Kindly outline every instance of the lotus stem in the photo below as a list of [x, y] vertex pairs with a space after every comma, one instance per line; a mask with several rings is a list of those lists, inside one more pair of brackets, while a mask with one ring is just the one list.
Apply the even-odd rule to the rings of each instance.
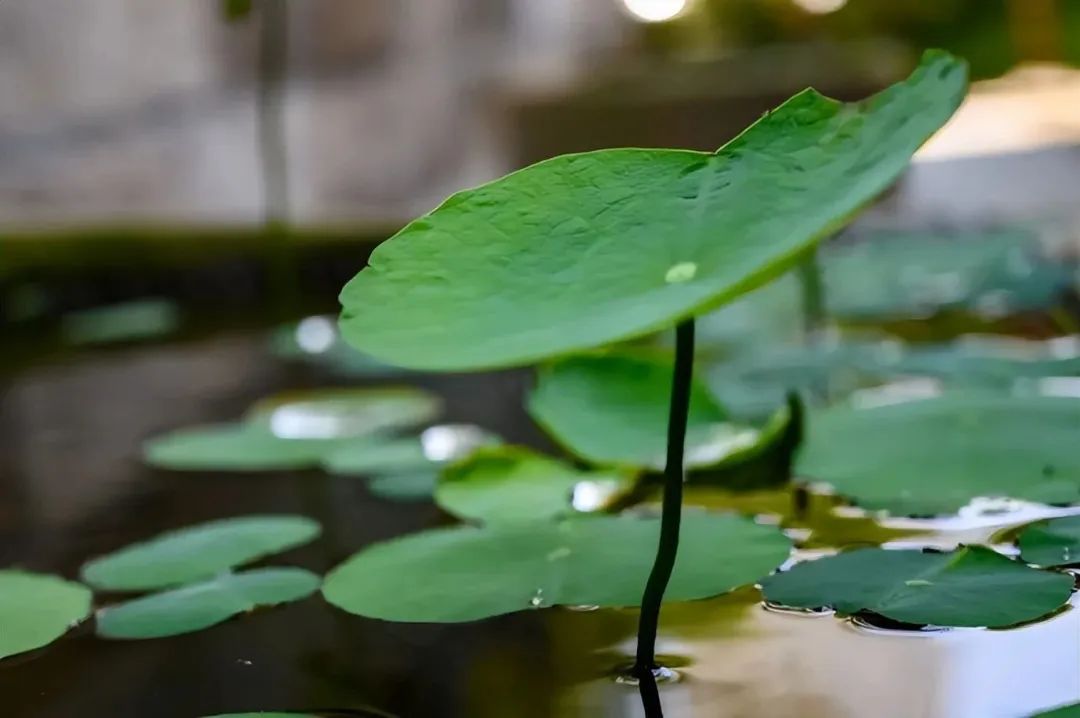
[[654, 718], [660, 716], [658, 698], [651, 710], [648, 686], [653, 685], [651, 695], [656, 692], [652, 671], [656, 668], [655, 647], [661, 604], [675, 564], [679, 542], [684, 474], [684, 458], [694, 354], [694, 324], [692, 318], [679, 323], [676, 329], [676, 349], [668, 423], [667, 446], [660, 534], [656, 557], [643, 594], [639, 623], [638, 642], [634, 671], [640, 685], [647, 716]]

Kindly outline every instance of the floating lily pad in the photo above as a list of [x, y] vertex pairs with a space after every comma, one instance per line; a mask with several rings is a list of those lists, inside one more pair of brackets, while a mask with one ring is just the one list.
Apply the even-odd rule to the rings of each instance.
[[556, 157], [452, 197], [375, 249], [366, 268], [342, 290], [342, 334], [351, 344], [383, 360], [407, 367], [446, 370], [478, 369], [523, 364], [653, 332], [720, 305], [774, 279], [799, 260], [805, 252], [893, 182], [917, 148], [949, 118], [965, 93], [965, 65], [943, 52], [928, 52], [910, 78], [861, 103], [843, 104], [806, 89], [713, 153], [656, 149], [613, 149]]
[[1080, 564], [1080, 516], [1070, 516], [1036, 523], [1024, 530], [1018, 539], [1023, 561], [1042, 566], [1063, 566]]
[[248, 423], [268, 427], [271, 434], [284, 439], [302, 440], [356, 437], [422, 424], [436, 417], [441, 410], [441, 403], [437, 396], [418, 388], [405, 386], [395, 387], [355, 389], [325, 389], [271, 398], [257, 403], [248, 413]]
[[286, 439], [276, 436], [262, 426], [238, 423], [226, 423], [181, 429], [148, 440], [143, 446], [143, 457], [148, 464], [161, 468], [183, 471], [227, 471], [250, 472], [304, 469], [318, 467], [323, 457], [350, 445], [356, 439]]
[[1055, 357], [1044, 342], [1032, 342], [1013, 339], [978, 337], [943, 345], [916, 346], [904, 349], [896, 348], [895, 352], [882, 351], [873, 356], [880, 373], [923, 375], [939, 378], [954, 386], [967, 386], [1008, 388], [1018, 380], [1052, 376], [1080, 376], [1080, 356]]
[[306, 570], [294, 568], [267, 568], [238, 573], [225, 573], [207, 581], [140, 598], [99, 610], [97, 614], [97, 634], [103, 637], [117, 639], [146, 639], [184, 634], [204, 629], [260, 607], [277, 605], [302, 599], [314, 593], [320, 585], [321, 578]]
[[397, 474], [389, 474], [373, 478], [367, 486], [372, 495], [390, 501], [405, 502], [429, 500], [433, 498], [438, 481], [438, 473], [434, 470], [419, 470], [419, 471]]
[[99, 589], [123, 591], [153, 590], [208, 578], [227, 570], [307, 543], [319, 535], [320, 527], [316, 521], [300, 516], [248, 516], [214, 521], [165, 533], [147, 542], [139, 543], [86, 563], [82, 570], [83, 580]]
[[[327, 600], [349, 612], [370, 617], [409, 622], [460, 622], [556, 604], [612, 606], [637, 606], [654, 558], [660, 520], [625, 517], [572, 518], [559, 522], [506, 523], [484, 528], [461, 526], [428, 531], [378, 544], [360, 552], [329, 574], [322, 590]], [[680, 551], [666, 600], [707, 598], [756, 581], [787, 559], [791, 542], [777, 530], [739, 517], [691, 513], [683, 518]]]
[[146, 341], [163, 337], [176, 332], [180, 324], [180, 312], [175, 302], [164, 299], [143, 299], [73, 312], [62, 317], [61, 332], [66, 342], [75, 345], [95, 345], [126, 342]]
[[429, 427], [420, 436], [394, 439], [376, 437], [354, 442], [325, 456], [322, 463], [324, 469], [333, 474], [349, 476], [366, 476], [397, 472], [417, 472], [423, 470], [435, 470], [440, 464], [465, 457], [481, 446], [490, 446], [500, 444], [502, 439], [479, 427], [466, 424], [447, 424]]
[[1072, 578], [1061, 574], [1033, 569], [983, 547], [971, 546], [947, 553], [866, 548], [798, 564], [790, 570], [767, 578], [763, 583], [765, 599], [787, 606], [806, 608], [832, 607], [844, 615], [867, 611], [903, 623], [963, 627], [1003, 627], [1037, 619], [1056, 610], [1068, 600], [1073, 586]]
[[939, 311], [962, 309], [997, 316], [1017, 311], [1047, 307], [1072, 281], [1070, 269], [1059, 262], [1051, 262], [1039, 256], [1034, 247], [1031, 234], [1025, 231], [1008, 230], [964, 235], [898, 234], [830, 250], [822, 257], [829, 314], [847, 319], [878, 319], [924, 317]]
[[[626, 354], [608, 354], [571, 357], [540, 370], [536, 387], [528, 398], [528, 409], [533, 418], [566, 448], [582, 458], [594, 463], [662, 468], [665, 462], [667, 426], [673, 368], [670, 358], [649, 357]], [[692, 385], [687, 434], [687, 460], [692, 465], [714, 464], [739, 447], [754, 443], [756, 432], [749, 427], [732, 425], [724, 412], [700, 381]]]
[[928, 399], [864, 409], [839, 406], [812, 414], [808, 421], [808, 437], [796, 466], [799, 476], [831, 484], [839, 493], [869, 509], [884, 509], [897, 514], [926, 515], [953, 513], [975, 497], [1007, 497], [1045, 503], [1080, 503], [1080, 455], [1073, 448], [1080, 429], [1080, 401], [1074, 398], [1034, 396], [1017, 397], [958, 392]]
[[0, 658], [40, 648], [60, 638], [74, 625], [90, 615], [91, 593], [86, 587], [55, 576], [36, 574], [13, 570], [0, 570]]
[[341, 339], [338, 329], [336, 317], [324, 316], [310, 316], [297, 323], [284, 325], [273, 332], [270, 339], [270, 350], [276, 356], [284, 360], [304, 363], [324, 370], [341, 377], [358, 377], [367, 378], [396, 376], [407, 372], [403, 369], [386, 364], [358, 351]]
[[489, 523], [524, 521], [557, 517], [574, 512], [571, 500], [575, 486], [584, 481], [614, 481], [629, 484], [628, 477], [610, 473], [580, 471], [565, 463], [519, 447], [500, 447], [479, 450], [468, 459], [450, 466], [444, 471], [435, 492], [436, 503], [447, 511], [459, 517]]

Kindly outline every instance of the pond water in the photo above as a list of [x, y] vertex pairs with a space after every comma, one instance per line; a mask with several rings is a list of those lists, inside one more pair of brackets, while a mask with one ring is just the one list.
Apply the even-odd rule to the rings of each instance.
[[[131, 642], [98, 640], [88, 624], [43, 650], [0, 661], [0, 716], [41, 718], [100, 715], [190, 718], [233, 711], [303, 710], [341, 716], [624, 717], [643, 715], [637, 689], [612, 680], [633, 649], [636, 614], [631, 611], [554, 609], [450, 626], [397, 624], [352, 617], [315, 598], [181, 637]], [[451, 521], [430, 503], [389, 503], [369, 496], [362, 481], [307, 472], [241, 475], [218, 473], [182, 474], [151, 470], [138, 461], [141, 440], [176, 427], [238, 416], [252, 401], [278, 390], [331, 384], [328, 378], [268, 361], [262, 336], [223, 337], [194, 344], [95, 352], [31, 370], [7, 380], [0, 403], [0, 564], [75, 577], [84, 560], [169, 529], [216, 518], [253, 513], [302, 513], [323, 522], [324, 538], [273, 560], [324, 572], [368, 543]], [[1018, 716], [1080, 699], [1080, 613], [1074, 604], [1048, 620], [1007, 631], [883, 632], [834, 617], [763, 609], [757, 590], [747, 589], [712, 600], [670, 605], [664, 612], [659, 648], [681, 679], [661, 687], [667, 716], [744, 716], [985, 718]], [[991, 537], [1040, 515], [1038, 507], [1013, 506], [1005, 513], [974, 507], [966, 516], [945, 522], [899, 521], [884, 527], [855, 511], [834, 512], [829, 497], [815, 496], [802, 519], [785, 520], [807, 556], [838, 546], [888, 541], [945, 547]], [[496, 430], [510, 441], [552, 448], [520, 410], [526, 375], [511, 373], [414, 379], [446, 397], [446, 421], [473, 423]], [[711, 507], [736, 506], [777, 519], [794, 505], [786, 492], [732, 497], [698, 492], [688, 501]]]

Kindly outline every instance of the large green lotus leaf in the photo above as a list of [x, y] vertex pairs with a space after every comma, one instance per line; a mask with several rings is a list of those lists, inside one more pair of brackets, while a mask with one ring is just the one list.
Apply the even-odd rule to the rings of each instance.
[[1018, 311], [1049, 306], [1072, 281], [1069, 268], [1041, 257], [1034, 251], [1031, 234], [1023, 231], [1002, 231], [965, 235], [944, 235], [906, 234], [880, 237], [827, 252], [822, 261], [829, 314], [848, 319], [876, 319], [922, 317], [943, 310], [965, 309], [996, 316]]
[[966, 90], [966, 66], [943, 52], [928, 52], [910, 78], [865, 101], [846, 105], [809, 90], [801, 92], [714, 153], [655, 149], [613, 149], [563, 156], [539, 163], [472, 190], [458, 193], [375, 249], [366, 268], [343, 289], [341, 327], [346, 341], [382, 360], [408, 367], [444, 370], [478, 369], [523, 364], [652, 332], [722, 304], [772, 280], [798, 261], [815, 242], [837, 228], [896, 179], [916, 149], [950, 117]]
[[1080, 564], [1080, 516], [1070, 516], [1036, 523], [1025, 529], [1019, 537], [1019, 544], [1024, 561], [1041, 566], [1062, 566]]
[[444, 470], [435, 492], [436, 503], [448, 512], [461, 518], [477, 520], [486, 523], [517, 522], [556, 517], [573, 513], [572, 498], [574, 487], [585, 481], [600, 481], [629, 485], [629, 477], [613, 473], [580, 471], [565, 463], [519, 447], [498, 447], [479, 450], [467, 459], [449, 466]]
[[[550, 605], [637, 606], [655, 555], [660, 520], [619, 517], [570, 518], [561, 522], [508, 523], [484, 528], [461, 526], [432, 530], [378, 544], [359, 552], [328, 575], [323, 590], [326, 599], [349, 612], [375, 618], [411, 622], [461, 622]], [[787, 559], [791, 542], [779, 531], [736, 516], [692, 513], [683, 517], [681, 549], [665, 599], [675, 601], [709, 597], [758, 580]]]
[[183, 471], [222, 471], [253, 472], [279, 470], [295, 470], [313, 468], [320, 464], [324, 456], [349, 446], [356, 439], [287, 439], [276, 436], [264, 426], [244, 423], [226, 423], [180, 429], [146, 441], [143, 446], [143, 458], [150, 465], [161, 468]]
[[179, 585], [207, 578], [240, 565], [308, 543], [319, 535], [321, 529], [317, 522], [302, 516], [269, 515], [232, 518], [209, 522], [165, 533], [151, 540], [133, 545], [86, 563], [82, 569], [82, 577], [88, 583], [102, 590], [133, 591], [150, 590]]
[[1065, 706], [1046, 712], [1040, 713], [1031, 718], [1080, 718], [1080, 703]]
[[248, 411], [247, 422], [268, 428], [270, 433], [281, 438], [298, 440], [329, 439], [364, 436], [425, 423], [436, 417], [441, 410], [441, 401], [430, 393], [416, 387], [403, 386], [355, 389], [326, 389], [282, 395], [258, 402]]
[[[615, 353], [569, 357], [544, 368], [539, 373], [536, 386], [528, 398], [528, 410], [533, 418], [561, 444], [576, 455], [593, 463], [662, 468], [665, 460], [667, 428], [673, 367], [670, 357], [654, 357]], [[692, 465], [716, 464], [729, 453], [754, 442], [757, 433], [749, 427], [733, 425], [702, 383], [695, 381], [692, 385], [687, 432], [687, 461]]]
[[953, 513], [974, 497], [1008, 497], [1046, 503], [1080, 503], [1080, 455], [1073, 448], [1080, 431], [1080, 402], [1074, 398], [956, 393], [934, 398], [862, 409], [842, 405], [811, 414], [808, 421], [808, 436], [796, 466], [800, 477], [829, 483], [841, 494], [870, 509], [883, 509], [898, 514], [925, 515]]
[[40, 648], [63, 636], [72, 626], [88, 616], [91, 608], [91, 592], [86, 587], [54, 576], [29, 573], [15, 570], [0, 570], [0, 658]]
[[321, 582], [320, 577], [306, 570], [295, 568], [267, 568], [238, 573], [225, 573], [207, 581], [147, 596], [99, 610], [97, 614], [97, 634], [103, 637], [117, 639], [146, 639], [184, 634], [204, 629], [260, 607], [277, 605], [305, 598], [317, 590]]
[[873, 548], [860, 549], [798, 564], [788, 571], [769, 577], [762, 582], [766, 600], [789, 606], [807, 608], [832, 607], [844, 615], [867, 611], [904, 623], [962, 627], [1003, 627], [1037, 619], [1054, 611], [1068, 600], [1073, 586], [1072, 578], [1061, 574], [1033, 569], [986, 548], [976, 546], [945, 553]]

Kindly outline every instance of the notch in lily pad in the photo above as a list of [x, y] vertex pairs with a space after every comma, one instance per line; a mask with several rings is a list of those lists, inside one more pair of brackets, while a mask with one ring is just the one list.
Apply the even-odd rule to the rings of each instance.
[[153, 539], [127, 547], [116, 552], [87, 562], [82, 569], [83, 580], [98, 589], [114, 591], [145, 591], [181, 585], [209, 578], [244, 564], [306, 544], [322, 532], [318, 523], [304, 516], [248, 516], [214, 521], [164, 533]]
[[523, 365], [676, 327], [675, 358], [667, 426], [663, 528], [654, 568], [645, 588], [635, 674], [652, 674], [659, 607], [676, 558], [687, 416], [691, 406], [695, 315], [714, 309], [784, 274], [897, 178], [919, 146], [952, 115], [966, 92], [966, 65], [944, 52], [929, 51], [909, 78], [860, 103], [844, 104], [809, 90], [799, 93], [713, 153], [660, 149], [614, 149], [568, 155], [541, 162], [479, 187], [453, 195], [432, 212], [412, 222], [372, 252], [368, 265], [343, 288], [340, 328], [347, 342], [381, 360], [417, 370], [466, 371]]
[[953, 627], [1006, 627], [1038, 619], [1054, 612], [1068, 601], [1073, 587], [1072, 577], [1063, 574], [1035, 569], [1007, 558], [985, 547], [969, 546], [950, 552], [864, 548], [797, 564], [789, 570], [767, 578], [762, 585], [766, 600], [786, 606], [808, 609], [830, 607], [840, 613], [849, 615], [867, 612], [907, 624]]
[[90, 590], [84, 586], [56, 576], [6, 569], [0, 571], [0, 659], [46, 646], [64, 635], [69, 629], [89, 616], [92, 598]]

